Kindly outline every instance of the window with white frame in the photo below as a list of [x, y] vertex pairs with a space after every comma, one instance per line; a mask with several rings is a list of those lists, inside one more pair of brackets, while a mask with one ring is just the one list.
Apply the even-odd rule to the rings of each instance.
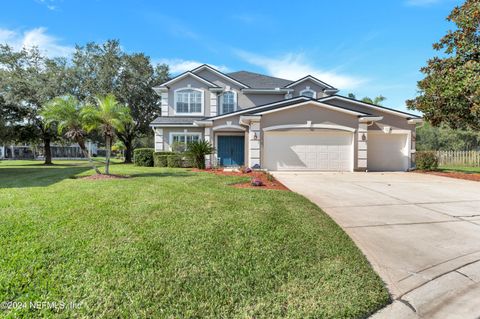
[[309, 88], [311, 87], [307, 86], [305, 90], [300, 91], [300, 95], [303, 96], [311, 98], [316, 98], [316, 92], [313, 90]]
[[170, 147], [172, 150], [172, 145], [174, 145], [180, 148], [174, 151], [184, 151], [186, 150], [189, 143], [200, 140], [201, 136], [201, 133], [177, 132], [179, 133], [174, 132], [176, 133], [170, 133]]
[[233, 91], [225, 91], [220, 97], [220, 114], [230, 113], [231, 112], [235, 111], [237, 102], [236, 99], [236, 93]]
[[183, 114], [187, 115], [194, 114], [203, 114], [203, 91], [198, 89], [187, 88], [185, 89], [179, 89], [175, 91], [175, 114]]

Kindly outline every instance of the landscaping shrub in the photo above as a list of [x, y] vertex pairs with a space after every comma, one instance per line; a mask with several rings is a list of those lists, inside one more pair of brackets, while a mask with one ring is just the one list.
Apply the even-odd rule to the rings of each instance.
[[187, 155], [193, 165], [194, 166], [199, 169], [205, 169], [205, 156], [213, 153], [215, 149], [214, 148], [211, 143], [205, 140], [197, 140], [199, 141], [194, 141], [188, 144], [187, 149]]
[[152, 148], [139, 148], [134, 150], [134, 164], [137, 166], [153, 167], [154, 162], [154, 158], [153, 153], [154, 155], [154, 149]]
[[153, 154], [154, 162], [154, 166], [157, 167], [167, 167], [168, 165], [167, 157], [176, 153], [171, 152], [168, 152], [167, 151], [163, 152], [156, 152]]
[[423, 151], [421, 152], [417, 152], [416, 155], [416, 165], [417, 169], [422, 170], [436, 170], [438, 167], [438, 158], [435, 152], [433, 151]]
[[183, 165], [182, 156], [178, 154], [167, 155], [167, 166], [170, 167], [176, 168], [177, 167], [182, 167]]

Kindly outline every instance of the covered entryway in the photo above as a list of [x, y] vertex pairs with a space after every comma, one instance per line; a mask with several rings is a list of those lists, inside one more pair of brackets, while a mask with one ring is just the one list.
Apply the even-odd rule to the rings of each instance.
[[217, 137], [217, 153], [220, 165], [223, 166], [239, 166], [244, 165], [245, 151], [245, 137], [242, 135], [221, 135]]
[[368, 132], [367, 150], [368, 154], [367, 165], [369, 171], [404, 171], [408, 170], [409, 159], [408, 156], [408, 134], [399, 134], [385, 133], [382, 131], [378, 132]]
[[276, 131], [271, 131], [265, 132], [264, 139], [264, 167], [270, 170], [307, 170], [330, 171], [353, 171], [353, 133], [344, 131], [323, 129], [313, 130], [304, 129], [302, 130]]

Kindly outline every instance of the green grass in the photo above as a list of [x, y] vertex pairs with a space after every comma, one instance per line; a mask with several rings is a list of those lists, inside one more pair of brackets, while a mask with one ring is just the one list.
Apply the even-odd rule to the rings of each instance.
[[480, 173], [480, 167], [472, 167], [454, 166], [442, 166], [438, 168], [441, 171], [450, 172], [454, 172], [473, 173]]
[[227, 184], [243, 181], [243, 177], [228, 177], [177, 169], [143, 168], [130, 165], [113, 164], [112, 173], [132, 175], [131, 179], [109, 180], [85, 180], [72, 177], [92, 173], [84, 163], [64, 161], [48, 168], [31, 161], [2, 161], [0, 165], [0, 301], [79, 303], [78, 308], [52, 309], [0, 309], [0, 317], [15, 318], [275, 318], [349, 318], [364, 317], [390, 302], [388, 292], [365, 258], [345, 233], [316, 206], [304, 198], [292, 192], [233, 188]]

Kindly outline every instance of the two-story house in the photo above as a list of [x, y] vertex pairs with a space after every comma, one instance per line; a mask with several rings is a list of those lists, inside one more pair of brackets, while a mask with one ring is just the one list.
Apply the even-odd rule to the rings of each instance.
[[310, 75], [294, 81], [244, 71], [223, 73], [207, 65], [203, 65], [184, 73], [154, 88], [161, 97], [161, 115], [150, 124], [155, 133], [155, 151], [168, 151], [173, 142], [186, 143], [200, 139], [208, 140], [215, 146], [215, 153], [211, 159], [223, 166], [246, 166], [275, 170], [369, 171], [390, 170], [406, 171], [414, 166], [416, 124], [421, 123], [422, 119], [415, 115], [337, 95], [337, 89]]

